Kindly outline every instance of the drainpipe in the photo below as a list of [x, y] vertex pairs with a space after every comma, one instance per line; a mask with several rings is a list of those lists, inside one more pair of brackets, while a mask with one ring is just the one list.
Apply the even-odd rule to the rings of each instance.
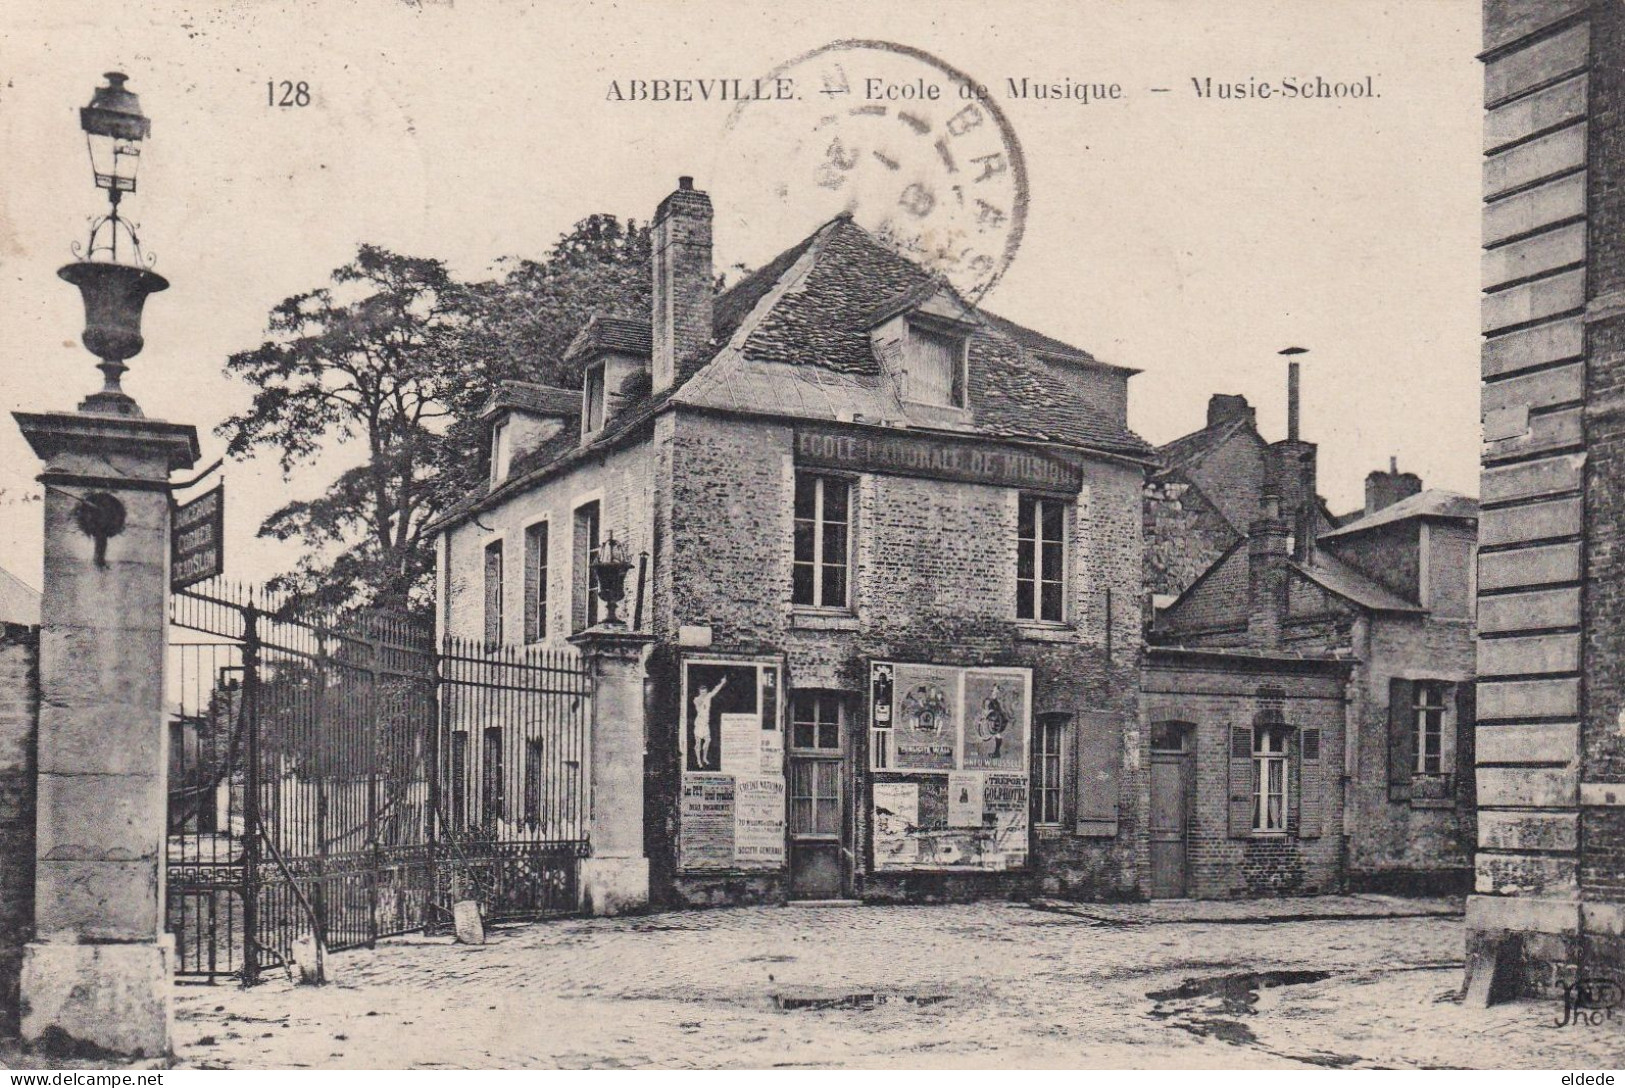
[[1350, 642], [1356, 660], [1345, 689], [1345, 744], [1341, 791], [1343, 808], [1340, 851], [1341, 855], [1341, 881], [1345, 890], [1350, 884], [1351, 843], [1358, 814], [1356, 810], [1357, 792], [1354, 784], [1359, 781], [1360, 769], [1359, 765], [1360, 743], [1368, 702], [1367, 692], [1371, 654], [1372, 633], [1369, 616], [1362, 616], [1355, 620]]

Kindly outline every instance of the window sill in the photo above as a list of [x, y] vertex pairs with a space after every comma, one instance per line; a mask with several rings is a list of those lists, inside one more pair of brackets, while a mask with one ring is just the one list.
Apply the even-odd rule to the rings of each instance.
[[1274, 831], [1259, 831], [1255, 830], [1250, 833], [1249, 838], [1253, 840], [1263, 840], [1267, 841], [1280, 840], [1285, 840], [1289, 838], [1289, 834], [1286, 830]]
[[1436, 798], [1414, 797], [1408, 802], [1413, 810], [1453, 810], [1458, 806], [1454, 798]]
[[792, 613], [791, 626], [798, 629], [832, 631], [857, 631], [859, 623], [857, 616], [850, 611], [837, 609], [831, 610], [812, 609], [805, 606], [796, 606]]
[[1077, 638], [1078, 632], [1075, 626], [1063, 622], [1028, 620], [1023, 619], [1015, 621], [1018, 639], [1037, 642], [1060, 643], [1072, 642]]

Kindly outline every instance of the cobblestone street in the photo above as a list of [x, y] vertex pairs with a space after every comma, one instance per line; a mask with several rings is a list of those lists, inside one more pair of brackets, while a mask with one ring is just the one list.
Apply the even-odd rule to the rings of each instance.
[[1524, 1068], [1613, 1066], [1625, 1052], [1625, 1024], [1558, 1029], [1556, 1002], [1527, 1002], [1474, 1011], [1459, 1004], [1463, 933], [1458, 903], [1363, 896], [1247, 903], [1043, 904], [986, 903], [956, 906], [747, 908], [616, 919], [572, 920], [496, 929], [483, 947], [456, 946], [449, 937], [399, 939], [329, 957], [333, 982], [322, 988], [295, 987], [280, 977], [248, 991], [230, 985], [178, 987], [178, 1065], [201, 1068], [364, 1067], [1217, 1067], [1330, 1066]]

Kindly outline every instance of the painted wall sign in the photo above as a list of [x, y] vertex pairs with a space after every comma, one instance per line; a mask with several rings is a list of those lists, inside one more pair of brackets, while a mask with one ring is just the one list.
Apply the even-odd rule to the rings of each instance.
[[171, 590], [176, 591], [223, 573], [224, 503], [224, 483], [176, 508], [172, 514], [171, 533]]
[[796, 432], [795, 458], [799, 465], [921, 477], [1076, 494], [1082, 487], [1082, 469], [1053, 455], [1020, 447], [960, 441], [916, 434], [840, 430], [829, 428], [799, 427]]
[[679, 866], [685, 870], [778, 869], [786, 863], [786, 793], [782, 728], [780, 720], [779, 666], [776, 662], [720, 658], [686, 658], [682, 668], [680, 733], [683, 769], [679, 809]]

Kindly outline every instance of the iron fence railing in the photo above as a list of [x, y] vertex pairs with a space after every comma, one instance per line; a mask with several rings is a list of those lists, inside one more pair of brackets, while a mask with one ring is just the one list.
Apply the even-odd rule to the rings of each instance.
[[216, 580], [172, 595], [168, 921], [178, 940], [179, 974], [212, 977], [235, 974], [251, 984], [264, 969], [291, 964], [297, 941], [311, 935], [330, 951], [361, 945], [449, 920], [453, 901], [477, 898], [490, 918], [535, 917], [574, 909], [574, 859], [586, 853], [584, 790], [591, 679], [574, 651], [498, 647], [451, 639], [438, 649], [424, 627], [392, 616], [316, 617], [296, 612], [284, 601]]

